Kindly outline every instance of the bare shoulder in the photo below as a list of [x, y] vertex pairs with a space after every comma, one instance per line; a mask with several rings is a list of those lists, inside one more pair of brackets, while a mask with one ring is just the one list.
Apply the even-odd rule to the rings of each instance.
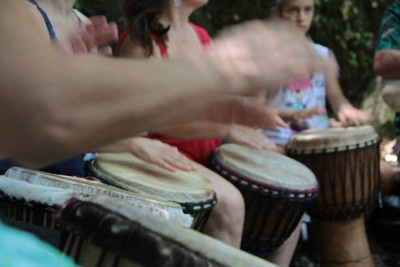
[[41, 33], [43, 33], [44, 38], [48, 38], [49, 35], [46, 23], [43, 17], [37, 8], [31, 3], [27, 1], [21, 1], [21, 3], [29, 14], [31, 15], [35, 22], [37, 22], [37, 26], [39, 27]]

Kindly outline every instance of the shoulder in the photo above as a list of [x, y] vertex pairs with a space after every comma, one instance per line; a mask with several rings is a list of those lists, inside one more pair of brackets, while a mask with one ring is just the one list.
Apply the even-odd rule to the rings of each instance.
[[30, 2], [26, 1], [22, 1], [22, 2], [26, 7], [27, 12], [32, 16], [40, 29], [41, 33], [43, 33], [43, 37], [47, 39], [49, 35], [46, 23], [42, 15], [39, 11], [35, 5]]
[[312, 44], [312, 45], [314, 48], [320, 55], [322, 57], [325, 59], [328, 59], [329, 58], [330, 50], [329, 48], [319, 44], [313, 43]]

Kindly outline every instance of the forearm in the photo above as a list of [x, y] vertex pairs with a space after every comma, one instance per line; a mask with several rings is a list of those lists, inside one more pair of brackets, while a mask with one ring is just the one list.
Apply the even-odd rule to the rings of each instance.
[[172, 138], [187, 140], [198, 140], [220, 138], [226, 138], [229, 133], [229, 124], [215, 122], [201, 121], [196, 121], [162, 128], [154, 131], [153, 134], [157, 134]]
[[[130, 138], [126, 139], [120, 140], [98, 148], [93, 150], [94, 152], [101, 153], [123, 153], [128, 152], [131, 150], [130, 149], [134, 143], [136, 138]], [[136, 137], [139, 138], [145, 138], [143, 137]]]
[[374, 59], [374, 64], [373, 66], [375, 74], [379, 75], [387, 79], [400, 79], [400, 51], [398, 50], [391, 49], [387, 50], [382, 50], [376, 53]]
[[334, 111], [337, 112], [342, 104], [349, 103], [349, 102], [344, 95], [341, 88], [337, 78], [335, 77], [333, 73], [329, 72], [326, 72], [325, 74], [326, 92], [329, 103]]
[[224, 96], [218, 98], [209, 106], [205, 112], [200, 115], [197, 119], [223, 123], [231, 123], [243, 125], [251, 127], [259, 127], [269, 129], [273, 129], [280, 123], [279, 118], [277, 118], [276, 110], [256, 98], [251, 97], [231, 96]]
[[[175, 61], [164, 65], [159, 65], [152, 62], [141, 62], [108, 60], [87, 56], [82, 56], [73, 60], [68, 58], [54, 62], [51, 66], [37, 67], [35, 72], [26, 84], [17, 84], [15, 80], [6, 88], [11, 91], [6, 98], [2, 98], [2, 105], [4, 116], [7, 120], [2, 126], [2, 139], [11, 156], [33, 158], [42, 161], [49, 156], [53, 161], [64, 155], [73, 155], [112, 141], [132, 136], [143, 131], [183, 119], [198, 111], [212, 98], [223, 93], [201, 80], [196, 80], [198, 74], [188, 66], [182, 68], [179, 62]], [[17, 110], [8, 107], [17, 103], [22, 107]], [[44, 143], [48, 143], [45, 149], [36, 149]], [[150, 73], [157, 73], [158, 79], [154, 79]], [[53, 67], [62, 65], [62, 71]], [[20, 70], [24, 74], [30, 70]], [[110, 69], [113, 70], [113, 75], [109, 75]], [[9, 143], [11, 137], [15, 142]], [[8, 147], [11, 143], [14, 147]]]
[[[30, 20], [29, 12], [24, 12], [21, 2], [8, 0], [2, 3], [4, 8], [0, 18], [0, 60], [1, 94], [0, 102], [1, 116], [0, 144], [7, 154], [17, 160], [36, 165], [54, 161], [90, 150], [113, 141], [132, 136], [143, 131], [178, 121], [199, 111], [212, 99], [224, 93], [229, 93], [229, 89], [220, 85], [219, 76], [213, 76], [213, 72], [193, 65], [186, 61], [171, 60], [167, 63], [109, 59], [92, 56], [74, 56], [68, 57], [60, 54], [48, 41], [36, 37], [37, 33], [34, 22]], [[21, 23], [30, 27], [20, 27], [17, 31], [8, 25], [20, 25]], [[6, 10], [21, 10], [14, 13], [3, 12]], [[26, 43], [30, 43], [30, 50], [26, 49]]]
[[294, 121], [294, 116], [295, 110], [285, 109], [279, 109], [277, 112], [278, 116], [284, 121], [286, 122], [290, 122]]

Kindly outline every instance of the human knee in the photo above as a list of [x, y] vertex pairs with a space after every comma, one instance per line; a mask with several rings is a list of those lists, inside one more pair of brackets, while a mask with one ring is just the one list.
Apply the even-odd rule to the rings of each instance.
[[381, 184], [381, 190], [384, 195], [388, 193], [391, 189], [394, 183], [395, 179], [395, 174], [390, 164], [382, 160], [381, 160], [380, 164]]
[[233, 186], [228, 186], [225, 190], [217, 194], [219, 208], [231, 219], [234, 217], [238, 219], [243, 219], [244, 217], [244, 213], [245, 207], [243, 198], [240, 192]]

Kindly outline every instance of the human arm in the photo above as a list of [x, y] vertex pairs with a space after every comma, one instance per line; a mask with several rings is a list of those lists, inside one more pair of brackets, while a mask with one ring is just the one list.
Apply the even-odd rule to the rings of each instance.
[[[37, 38], [42, 34], [39, 24], [28, 11], [25, 1], [3, 0], [0, 12], [0, 77], [2, 81], [0, 88], [0, 129], [0, 146], [8, 156], [26, 165], [36, 166], [64, 159], [114, 141], [133, 136], [138, 133], [170, 123], [174, 123], [199, 113], [216, 97], [227, 94], [245, 94], [261, 90], [268, 87], [275, 88], [288, 77], [304, 75], [321, 70], [324, 66], [303, 38], [295, 34], [289, 27], [275, 24], [266, 26], [260, 22], [251, 23], [229, 31], [215, 44], [209, 55], [194, 55], [189, 59], [176, 58], [165, 62], [121, 60], [97, 57], [89, 55], [67, 56], [60, 53], [44, 38]], [[271, 49], [277, 53], [263, 53]]]
[[307, 118], [310, 118], [317, 115], [322, 115], [326, 113], [326, 109], [321, 109], [319, 105], [318, 104], [315, 108], [311, 109], [296, 110], [290, 109], [278, 109], [278, 116], [284, 120], [286, 122], [296, 122], [301, 121]]
[[96, 152], [109, 153], [131, 153], [146, 162], [157, 165], [165, 169], [173, 172], [179, 169], [187, 171], [192, 171], [196, 170], [196, 165], [185, 156], [179, 152], [177, 148], [161, 142], [157, 140], [154, 140], [143, 137], [133, 137], [135, 138], [124, 139], [102, 147], [97, 149], [96, 148]]
[[285, 124], [277, 114], [277, 110], [269, 106], [258, 99], [253, 97], [231, 96], [223, 96], [215, 99], [205, 112], [196, 118], [198, 120], [206, 120], [211, 122], [232, 123], [244, 125], [246, 126], [267, 129], [274, 129], [278, 126], [285, 127]]
[[[337, 78], [334, 72], [330, 71], [324, 73], [325, 77], [326, 88], [327, 98], [332, 108], [336, 113], [338, 118], [342, 125], [347, 125], [349, 120], [357, 125], [371, 120], [371, 114], [355, 108], [352, 105], [345, 97], [340, 86]], [[333, 53], [330, 53], [330, 57], [334, 57]]]
[[259, 149], [273, 149], [275, 146], [271, 141], [257, 130], [253, 128], [237, 124], [219, 123], [204, 121], [194, 121], [192, 122], [170, 126], [159, 129], [152, 133], [154, 133], [173, 138], [188, 140], [192, 140], [215, 139], [213, 138], [223, 139], [233, 143], [245, 145]]
[[[24, 6], [25, 2], [5, 0], [2, 4], [0, 29], [1, 57], [0, 75], [2, 79], [0, 105], [2, 116], [0, 143], [9, 156], [17, 160], [35, 165], [59, 160], [94, 148], [118, 139], [125, 138], [159, 125], [181, 119], [202, 107], [213, 98], [229, 91], [219, 90], [219, 76], [185, 60], [176, 59], [164, 64], [149, 61], [142, 62], [101, 58], [88, 55], [66, 56], [59, 53], [46, 38], [38, 38], [42, 34], [37, 23]], [[8, 25], [19, 25], [23, 22], [25, 26], [18, 30]], [[193, 97], [197, 98], [195, 105], [188, 100]], [[14, 14], [4, 11], [10, 9], [15, 10]], [[24, 46], [29, 43], [29, 50]], [[152, 73], [157, 73], [157, 80]]]
[[383, 78], [390, 79], [400, 79], [400, 50], [394, 49], [384, 49], [386, 50], [381, 50], [376, 53], [374, 57], [373, 67], [374, 73], [383, 77]]

